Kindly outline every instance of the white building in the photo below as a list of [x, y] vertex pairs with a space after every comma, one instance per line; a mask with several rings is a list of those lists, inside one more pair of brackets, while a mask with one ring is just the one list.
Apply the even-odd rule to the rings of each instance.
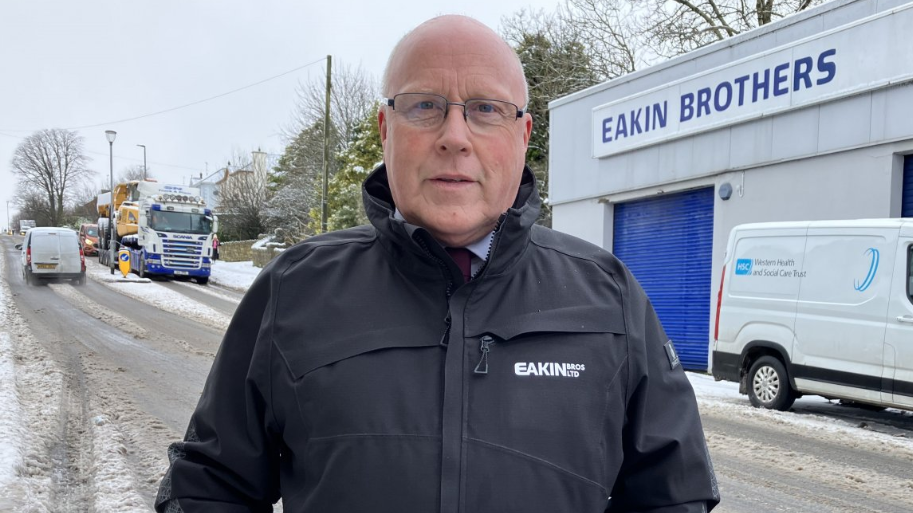
[[550, 198], [553, 208], [553, 226], [613, 251], [626, 263], [647, 291], [686, 368], [705, 369], [724, 254], [730, 228], [740, 223], [764, 221], [913, 217], [913, 3], [909, 0], [834, 0], [819, 7], [550, 103]]
[[219, 194], [218, 192], [219, 184], [224, 180], [228, 173], [227, 167], [211, 173], [205, 177], [201, 173], [199, 178], [191, 178], [190, 186], [199, 188], [201, 195], [207, 206], [215, 212], [219, 211]]

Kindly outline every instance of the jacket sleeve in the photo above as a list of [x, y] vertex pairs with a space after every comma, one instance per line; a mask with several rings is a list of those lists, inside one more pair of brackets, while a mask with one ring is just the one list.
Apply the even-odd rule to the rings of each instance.
[[226, 332], [183, 441], [172, 444], [168, 451], [170, 466], [161, 484], [155, 504], [156, 511], [169, 513], [207, 511], [233, 512], [272, 511], [272, 506], [279, 498], [279, 464], [280, 440], [269, 403], [270, 358], [271, 344], [269, 335], [258, 336], [270, 309], [270, 275], [268, 266], [260, 274], [239, 305]]
[[626, 272], [627, 283], [623, 284], [625, 320], [628, 337], [628, 373], [626, 415], [623, 430], [624, 457], [621, 470], [613, 490], [608, 512], [701, 513], [711, 510], [719, 501], [719, 492], [703, 431], [694, 393], [675, 352], [663, 347], [669, 342], [650, 302], [631, 274]]

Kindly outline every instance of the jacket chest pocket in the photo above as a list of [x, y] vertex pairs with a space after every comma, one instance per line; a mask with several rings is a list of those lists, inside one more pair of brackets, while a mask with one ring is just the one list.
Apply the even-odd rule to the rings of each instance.
[[310, 440], [355, 435], [440, 435], [440, 400], [442, 348], [439, 343], [441, 332], [436, 326], [412, 325], [368, 330], [348, 338], [301, 339], [280, 347], [294, 379], [295, 392], [301, 419]]
[[468, 398], [468, 443], [500, 453], [497, 457], [527, 458], [531, 461], [598, 482], [604, 473], [605, 441], [610, 431], [621, 425], [624, 407], [626, 355], [625, 331], [621, 312], [612, 313], [593, 307], [578, 307], [569, 312], [561, 310], [542, 312], [506, 319], [501, 323], [471, 330], [467, 351], [469, 373]]

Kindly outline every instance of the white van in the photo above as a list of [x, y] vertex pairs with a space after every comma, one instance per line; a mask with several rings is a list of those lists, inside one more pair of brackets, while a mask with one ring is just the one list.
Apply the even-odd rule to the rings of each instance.
[[913, 218], [898, 219], [767, 223], [736, 226], [730, 234], [722, 273], [713, 335], [712, 372], [715, 379], [738, 382], [740, 393], [747, 393], [754, 406], [786, 411], [799, 395], [814, 394], [864, 405], [913, 409]]
[[64, 228], [41, 227], [29, 229], [22, 244], [16, 244], [16, 248], [21, 250], [21, 262], [23, 279], [29, 284], [39, 284], [41, 279], [68, 279], [73, 280], [79, 285], [84, 285], [86, 281], [86, 268], [84, 255], [76, 231]]

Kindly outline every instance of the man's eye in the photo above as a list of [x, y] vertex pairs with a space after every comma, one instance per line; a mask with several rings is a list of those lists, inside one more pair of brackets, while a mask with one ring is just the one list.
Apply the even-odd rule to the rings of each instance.
[[430, 110], [436, 108], [436, 106], [434, 102], [430, 101], [422, 101], [422, 102], [417, 103], [416, 108], [422, 110]]
[[496, 112], [496, 109], [494, 105], [490, 104], [479, 104], [475, 107], [478, 112], [487, 114]]

